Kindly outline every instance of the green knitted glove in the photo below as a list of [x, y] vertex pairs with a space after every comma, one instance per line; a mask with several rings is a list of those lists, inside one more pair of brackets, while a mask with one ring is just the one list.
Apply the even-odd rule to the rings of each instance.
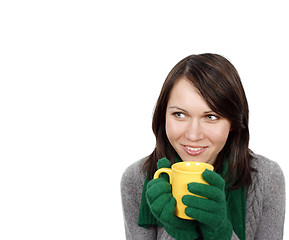
[[[161, 176], [160, 178], [151, 180], [148, 184], [146, 193], [147, 201], [152, 213], [164, 226], [167, 232], [173, 237], [178, 240], [193, 240], [198, 238], [199, 234], [197, 230], [197, 225], [196, 221], [186, 220], [178, 218], [175, 214], [176, 202], [175, 198], [172, 195], [172, 190], [171, 186], [165, 177]], [[171, 165], [168, 159], [160, 159], [158, 162], [158, 169], [164, 166], [167, 167]]]
[[[161, 158], [163, 159], [159, 159], [157, 163], [157, 167], [158, 169], [163, 168], [171, 168], [171, 164], [169, 160], [165, 158]], [[169, 178], [168, 174], [164, 173], [162, 173], [161, 175], [160, 173], [160, 178], [162, 178], [166, 180], [168, 182], [169, 182]]]
[[185, 211], [187, 215], [195, 219], [200, 222], [200, 226], [201, 230], [204, 240], [230, 240], [232, 236], [232, 225], [227, 216], [226, 198], [224, 189], [225, 185], [223, 178], [216, 173], [207, 169], [202, 175], [204, 179], [209, 185], [198, 183], [188, 183], [188, 190], [193, 193], [207, 198], [207, 199], [189, 195], [185, 195], [182, 200], [184, 204], [188, 206]]

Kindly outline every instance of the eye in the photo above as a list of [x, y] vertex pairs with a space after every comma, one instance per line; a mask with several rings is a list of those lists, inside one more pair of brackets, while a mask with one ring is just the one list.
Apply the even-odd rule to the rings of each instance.
[[219, 119], [220, 119], [220, 117], [216, 115], [210, 114], [208, 115], [206, 115], [206, 119], [208, 119], [210, 121], [215, 121]]
[[184, 113], [180, 112], [176, 112], [172, 114], [178, 119], [182, 119], [186, 117]]

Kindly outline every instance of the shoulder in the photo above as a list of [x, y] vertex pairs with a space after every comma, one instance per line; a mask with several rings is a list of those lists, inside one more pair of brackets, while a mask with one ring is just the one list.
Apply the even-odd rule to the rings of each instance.
[[122, 176], [121, 181], [121, 188], [128, 187], [134, 188], [139, 187], [144, 184], [143, 183], [145, 178], [145, 174], [142, 170], [143, 165], [147, 159], [147, 157], [139, 160], [127, 167]]
[[255, 170], [252, 174], [254, 175], [258, 175], [258, 177], [263, 179], [264, 180], [268, 179], [267, 180], [271, 179], [272, 180], [274, 179], [282, 181], [284, 180], [284, 175], [282, 170], [278, 163], [267, 158], [261, 155], [255, 154], [253, 154], [253, 158], [252, 158], [250, 163], [251, 165]]
[[249, 189], [249, 193], [251, 189], [251, 191], [259, 192], [259, 194], [262, 194], [263, 198], [272, 198], [272, 196], [276, 197], [276, 194], [280, 196], [285, 195], [285, 180], [283, 172], [279, 164], [261, 155], [253, 154], [253, 158], [251, 160], [251, 165], [254, 169], [252, 172], [252, 183]]
[[252, 182], [247, 190], [246, 211], [246, 235], [258, 239], [264, 239], [264, 236], [271, 239], [281, 239], [281, 237], [283, 230], [285, 211], [285, 205], [286, 201], [285, 196], [285, 181], [282, 169], [280, 168], [279, 164], [261, 155], [253, 154], [250, 164], [254, 169], [251, 174], [252, 178]]

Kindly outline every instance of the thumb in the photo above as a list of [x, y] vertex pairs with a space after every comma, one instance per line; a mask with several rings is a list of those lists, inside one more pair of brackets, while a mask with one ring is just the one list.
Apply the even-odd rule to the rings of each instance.
[[171, 168], [171, 162], [166, 158], [162, 158], [160, 159], [159, 159], [157, 163], [157, 167], [158, 169], [163, 168]]

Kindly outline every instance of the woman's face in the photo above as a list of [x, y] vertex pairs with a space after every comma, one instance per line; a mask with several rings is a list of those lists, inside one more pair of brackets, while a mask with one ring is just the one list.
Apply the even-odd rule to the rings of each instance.
[[223, 148], [229, 135], [231, 124], [229, 120], [220, 116], [211, 110], [197, 89], [189, 82], [184, 77], [176, 83], [171, 92], [166, 112], [166, 134], [171, 144], [183, 161], [193, 161], [204, 162], [214, 164], [218, 154]]

